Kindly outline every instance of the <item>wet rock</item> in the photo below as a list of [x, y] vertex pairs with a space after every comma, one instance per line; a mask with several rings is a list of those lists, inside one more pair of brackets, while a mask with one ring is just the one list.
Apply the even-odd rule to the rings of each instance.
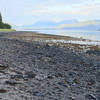
[[53, 79], [55, 77], [51, 76], [47, 76], [48, 79]]
[[32, 72], [28, 72], [24, 74], [26, 75], [23, 77], [28, 78], [35, 78], [36, 74]]
[[37, 91], [32, 91], [32, 95], [37, 96], [39, 95], [39, 92]]
[[86, 100], [97, 100], [97, 99], [94, 95], [90, 94], [86, 94], [88, 95], [85, 95]]
[[97, 82], [100, 82], [100, 72], [97, 72], [96, 74], [96, 78]]
[[62, 73], [58, 73], [54, 76], [59, 77], [63, 77]]
[[93, 54], [99, 56], [100, 56], [100, 51], [98, 50], [88, 50], [86, 53], [90, 54], [89, 55]]
[[15, 80], [11, 79], [4, 82], [7, 84], [12, 85], [20, 84]]
[[75, 100], [75, 97], [68, 97], [69, 100]]
[[49, 49], [50, 46], [48, 45], [50, 44], [46, 44], [45, 47], [47, 49]]
[[28, 82], [28, 79], [24, 79], [24, 82]]
[[4, 70], [0, 70], [0, 74], [1, 73], [5, 74], [7, 72]]
[[63, 82], [59, 82], [56, 84], [60, 85], [63, 85]]
[[19, 75], [15, 75], [11, 76], [11, 79], [17, 79], [15, 78], [22, 79], [23, 77], [23, 75], [21, 74], [17, 74]]
[[67, 82], [64, 80], [57, 83], [57, 84], [61, 86], [67, 87]]
[[14, 69], [10, 69], [10, 71], [15, 73], [19, 75], [21, 75], [23, 73], [19, 71]]
[[90, 81], [89, 79], [88, 85], [91, 86], [95, 84], [95, 80], [91, 79]]
[[3, 70], [4, 70], [9, 67], [5, 64], [0, 64], [0, 71]]
[[76, 79], [76, 78], [72, 81], [77, 84], [79, 83], [79, 79]]
[[73, 78], [74, 77], [76, 76], [76, 73], [74, 72], [69, 72], [69, 76]]

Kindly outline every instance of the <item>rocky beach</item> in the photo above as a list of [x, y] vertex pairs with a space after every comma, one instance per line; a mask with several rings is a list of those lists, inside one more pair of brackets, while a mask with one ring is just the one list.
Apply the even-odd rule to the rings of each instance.
[[81, 39], [68, 37], [60, 36], [55, 36], [40, 34], [35, 33], [37, 32], [19, 32], [15, 31], [17, 32], [0, 32], [0, 100], [100, 100], [100, 45], [93, 45], [77, 44], [69, 43], [46, 41], [47, 39], [51, 40], [54, 39], [75, 40], [73, 41], [80, 40], [85, 41], [85, 39]]

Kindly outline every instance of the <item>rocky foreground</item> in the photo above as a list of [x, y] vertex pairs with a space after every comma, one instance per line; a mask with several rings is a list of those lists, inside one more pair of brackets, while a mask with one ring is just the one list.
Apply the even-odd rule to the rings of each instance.
[[30, 42], [26, 42], [22, 40], [8, 39], [1, 38], [0, 41], [0, 100], [100, 100], [100, 50], [95, 48], [81, 51], [75, 50], [70, 48], [66, 46], [62, 47], [55, 45], [50, 45], [47, 43]]

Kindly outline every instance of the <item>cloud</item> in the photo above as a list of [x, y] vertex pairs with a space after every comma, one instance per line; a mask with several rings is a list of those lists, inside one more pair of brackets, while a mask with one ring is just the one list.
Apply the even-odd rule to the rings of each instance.
[[32, 19], [34, 23], [34, 21], [43, 20], [62, 20], [71, 18], [75, 18], [83, 20], [94, 19], [96, 19], [100, 17], [100, 1], [98, 0], [41, 0], [43, 1], [39, 0], [9, 0], [9, 3], [8, 0], [0, 0], [0, 9], [3, 15], [3, 19], [6, 21], [13, 23], [21, 24], [22, 23], [26, 24], [28, 23], [32, 23]]
[[44, 7], [40, 9], [33, 10], [32, 13], [32, 14], [38, 16], [49, 15], [53, 14], [51, 15], [57, 15], [61, 14], [66, 15], [81, 15], [79, 16], [86, 15], [84, 16], [89, 15], [87, 16], [92, 15], [95, 13], [95, 15], [99, 14], [100, 10], [100, 4], [99, 6], [97, 2], [96, 4], [96, 0], [91, 0], [95, 2], [90, 2], [90, 0], [87, 2], [87, 1], [83, 3], [79, 4], [69, 5], [64, 4], [66, 5], [61, 6], [57, 7], [59, 6], [49, 7]]

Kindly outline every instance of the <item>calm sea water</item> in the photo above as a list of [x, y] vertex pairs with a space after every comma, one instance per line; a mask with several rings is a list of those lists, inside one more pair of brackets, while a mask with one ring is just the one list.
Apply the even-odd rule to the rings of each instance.
[[41, 33], [49, 34], [53, 35], [57, 35], [68, 36], [81, 38], [95, 40], [99, 40], [100, 42], [100, 31], [85, 31], [79, 30], [81, 31], [77, 30], [79, 31], [75, 30], [76, 31], [72, 30], [26, 30], [29, 31], [35, 31]]

